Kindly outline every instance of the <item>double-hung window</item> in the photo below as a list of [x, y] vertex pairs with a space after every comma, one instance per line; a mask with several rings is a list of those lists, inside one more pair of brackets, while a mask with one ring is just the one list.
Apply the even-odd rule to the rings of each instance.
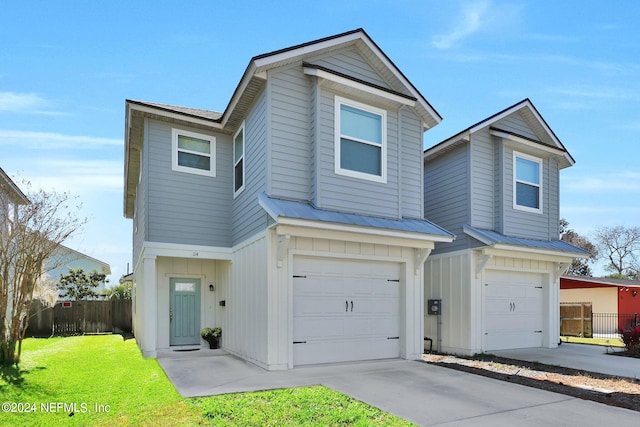
[[233, 176], [234, 186], [234, 197], [244, 189], [245, 173], [244, 161], [245, 155], [244, 132], [244, 122], [233, 137], [233, 148], [234, 170]]
[[172, 129], [172, 170], [215, 177], [216, 173], [215, 153], [216, 151], [216, 141], [215, 137], [177, 129]]
[[542, 211], [542, 160], [532, 156], [514, 152], [514, 208], [538, 213]]
[[378, 182], [386, 182], [386, 111], [353, 101], [342, 98], [336, 96], [335, 105], [335, 173]]

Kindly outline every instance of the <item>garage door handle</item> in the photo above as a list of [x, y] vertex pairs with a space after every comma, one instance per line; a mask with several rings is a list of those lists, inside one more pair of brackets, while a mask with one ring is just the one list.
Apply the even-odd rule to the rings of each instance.
[[348, 312], [349, 305], [347, 299], [345, 302], [345, 312]]
[[351, 312], [353, 312], [353, 307], [354, 303], [353, 305], [353, 299], [351, 302]]

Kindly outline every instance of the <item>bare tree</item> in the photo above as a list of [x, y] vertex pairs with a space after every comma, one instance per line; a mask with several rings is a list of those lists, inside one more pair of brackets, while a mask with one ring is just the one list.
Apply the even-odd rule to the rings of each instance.
[[562, 240], [587, 251], [591, 254], [589, 258], [585, 259], [579, 258], [574, 259], [570, 267], [567, 272], [568, 275], [581, 276], [592, 276], [593, 274], [590, 266], [597, 258], [598, 253], [595, 245], [587, 238], [568, 228], [569, 224], [567, 220], [561, 217], [560, 222], [560, 230], [561, 240]]
[[634, 277], [638, 275], [638, 253], [640, 250], [640, 227], [636, 227], [615, 226], [613, 227], [603, 227], [598, 230], [595, 235], [596, 243], [601, 257], [609, 261], [605, 266], [605, 270], [624, 277]]
[[[64, 257], [55, 257], [56, 252], [62, 243], [79, 230], [86, 221], [77, 217], [76, 198], [67, 193], [48, 192], [41, 190], [29, 194], [27, 199], [30, 203], [15, 203], [11, 196], [11, 191], [15, 191], [16, 185], [11, 181], [12, 188], [0, 180], [0, 319], [0, 364], [9, 365], [20, 362], [21, 344], [28, 325], [28, 314], [37, 284], [46, 282], [46, 270], [53, 270], [65, 261]], [[30, 187], [29, 182], [23, 182], [23, 186]]]

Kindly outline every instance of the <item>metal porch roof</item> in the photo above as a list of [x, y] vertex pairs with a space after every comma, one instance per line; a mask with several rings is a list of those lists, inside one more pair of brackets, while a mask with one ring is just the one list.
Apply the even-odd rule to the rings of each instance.
[[293, 218], [297, 219], [357, 226], [425, 234], [454, 239], [454, 235], [430, 221], [423, 219], [414, 219], [408, 218], [394, 219], [320, 209], [316, 208], [309, 203], [272, 198], [263, 193], [258, 196], [262, 207], [277, 221], [279, 217]]

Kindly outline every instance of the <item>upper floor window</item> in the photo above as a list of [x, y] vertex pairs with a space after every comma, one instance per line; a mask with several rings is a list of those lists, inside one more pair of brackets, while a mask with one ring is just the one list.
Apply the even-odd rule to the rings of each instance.
[[215, 177], [216, 173], [215, 153], [216, 151], [216, 138], [212, 136], [176, 129], [172, 129], [172, 169], [178, 171]]
[[233, 137], [233, 148], [234, 170], [233, 178], [234, 182], [234, 197], [244, 189], [245, 173], [244, 159], [245, 155], [244, 132], [244, 122]]
[[386, 111], [353, 101], [342, 98], [336, 96], [335, 105], [335, 173], [385, 183], [386, 179]]
[[542, 160], [538, 158], [519, 153], [514, 153], [514, 208], [534, 212], [542, 212]]

